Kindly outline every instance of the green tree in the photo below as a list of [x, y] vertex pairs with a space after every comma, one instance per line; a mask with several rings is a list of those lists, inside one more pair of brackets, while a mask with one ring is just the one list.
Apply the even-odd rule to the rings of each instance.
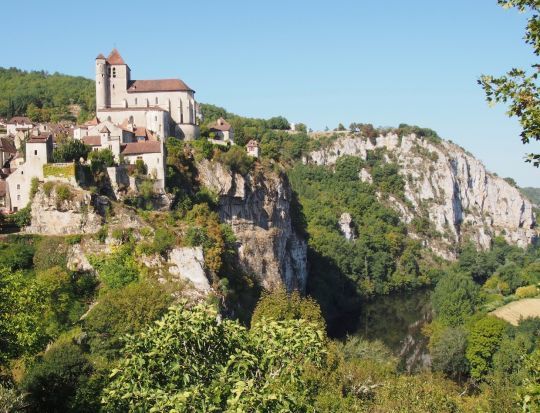
[[71, 139], [62, 144], [58, 145], [53, 152], [53, 158], [54, 162], [71, 162], [76, 161], [78, 162], [81, 158], [86, 159], [91, 150], [91, 148], [80, 140], [75, 139]]
[[116, 356], [123, 343], [123, 337], [127, 334], [133, 334], [141, 331], [143, 327], [162, 316], [172, 301], [172, 296], [165, 291], [160, 285], [145, 281], [141, 281], [117, 290], [112, 290], [99, 298], [99, 304], [92, 308], [84, 320], [83, 325], [84, 330], [88, 335], [91, 352], [111, 358]]
[[94, 406], [82, 406], [76, 404], [76, 393], [83, 388], [82, 384], [92, 372], [92, 366], [77, 345], [70, 343], [63, 343], [52, 346], [38, 363], [32, 367], [24, 379], [22, 387], [28, 394], [27, 398], [29, 403], [31, 412], [49, 412], [78, 411], [95, 411], [89, 407], [97, 408], [97, 399]]
[[468, 275], [460, 272], [450, 271], [439, 281], [434, 291], [432, 298], [433, 306], [439, 321], [448, 326], [455, 327], [464, 323], [466, 319], [474, 313], [479, 303], [479, 288]]
[[465, 330], [460, 327], [447, 327], [430, 339], [430, 354], [432, 358], [432, 366], [433, 370], [442, 372], [451, 377], [460, 379], [466, 376], [469, 370], [468, 362], [465, 356], [467, 345], [467, 335]]
[[488, 316], [482, 318], [474, 323], [470, 328], [466, 353], [467, 359], [470, 365], [470, 371], [472, 379], [483, 380], [491, 370], [493, 365], [493, 357], [499, 348], [503, 336], [508, 327], [507, 322], [492, 316]]
[[[512, 68], [506, 75], [499, 77], [494, 77], [490, 75], [482, 75], [478, 81], [484, 90], [488, 103], [496, 103], [501, 102], [509, 104], [508, 116], [517, 116], [522, 127], [521, 140], [525, 145], [532, 140], [540, 140], [540, 86], [538, 82], [538, 64], [533, 64], [531, 74], [524, 69]], [[540, 3], [536, 0], [498, 0], [499, 4], [506, 8], [516, 8], [521, 12], [530, 12], [531, 16], [528, 21], [525, 37], [526, 43], [532, 46], [534, 54], [537, 58], [540, 53]], [[540, 154], [530, 153], [527, 158], [527, 162], [532, 162], [537, 168], [540, 164]]]
[[111, 382], [105, 390], [103, 399], [107, 411], [213, 411], [305, 411], [310, 394], [308, 385], [302, 379], [302, 373], [309, 363], [321, 365], [325, 353], [322, 333], [303, 320], [278, 321], [267, 321], [255, 324], [249, 332], [235, 321], [218, 319], [216, 311], [207, 305], [200, 304], [190, 309], [183, 306], [174, 307], [154, 326], [135, 336], [128, 337], [121, 362], [111, 373]]
[[315, 300], [309, 297], [303, 298], [296, 290], [288, 294], [284, 288], [279, 288], [269, 292], [264, 292], [257, 304], [252, 316], [251, 324], [254, 324], [265, 319], [281, 321], [284, 320], [296, 320], [303, 319], [311, 322], [317, 325], [323, 330], [325, 329], [325, 323], [319, 306]]

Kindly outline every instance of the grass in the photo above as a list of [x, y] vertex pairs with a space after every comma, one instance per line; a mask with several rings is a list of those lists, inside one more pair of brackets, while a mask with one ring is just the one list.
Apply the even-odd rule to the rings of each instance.
[[497, 309], [491, 313], [491, 314], [508, 322], [516, 327], [521, 319], [540, 317], [540, 298], [526, 298], [512, 302]]

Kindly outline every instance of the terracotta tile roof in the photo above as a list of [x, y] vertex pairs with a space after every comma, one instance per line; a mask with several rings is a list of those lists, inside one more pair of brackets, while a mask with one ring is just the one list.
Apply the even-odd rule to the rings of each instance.
[[100, 136], [86, 136], [82, 138], [83, 143], [90, 146], [101, 146], [101, 140]]
[[140, 141], [142, 142], [128, 143], [122, 146], [121, 153], [124, 155], [134, 155], [148, 153], [161, 153], [161, 145], [159, 141]]
[[123, 59], [116, 48], [114, 48], [111, 52], [107, 58], [107, 63], [114, 65], [125, 65], [125, 63]]
[[222, 118], [219, 118], [219, 119], [208, 127], [211, 129], [223, 131], [230, 131], [232, 128], [232, 126], [226, 121]]
[[158, 80], [135, 80], [131, 82], [129, 87], [127, 91], [128, 93], [145, 92], [172, 91], [190, 91], [195, 92], [189, 86], [179, 79], [162, 79]]
[[100, 122], [100, 120], [96, 117], [94, 117], [94, 118], [86, 122], [85, 122], [84, 126], [95, 126], [99, 124]]
[[49, 140], [48, 139], [52, 138], [52, 135], [48, 135], [41, 134], [37, 136], [33, 136], [26, 142], [29, 143], [45, 143]]
[[11, 118], [8, 123], [11, 124], [32, 124], [31, 120], [27, 117], [20, 116], [16, 116]]
[[17, 150], [15, 145], [14, 140], [7, 137], [0, 137], [0, 151], [12, 154], [16, 154]]
[[99, 59], [105, 59], [104, 55], [100, 53], [96, 58], [96, 60]]

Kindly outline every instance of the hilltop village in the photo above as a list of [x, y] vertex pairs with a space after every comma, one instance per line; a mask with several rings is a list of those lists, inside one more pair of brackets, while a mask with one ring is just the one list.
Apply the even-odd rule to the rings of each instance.
[[[152, 182], [154, 191], [162, 194], [165, 190], [166, 139], [171, 136], [188, 141], [196, 139], [201, 135], [199, 125], [203, 119], [195, 98], [195, 91], [180, 79], [136, 80], [131, 78], [131, 69], [115, 48], [108, 56], [98, 55], [95, 60], [96, 112], [92, 119], [80, 125], [65, 121], [58, 123], [33, 122], [27, 116], [16, 116], [8, 120], [0, 120], [0, 211], [7, 214], [16, 212], [27, 206], [30, 200], [32, 180], [36, 178], [41, 182], [63, 180], [76, 185], [77, 178], [47, 174], [47, 171], [69, 168], [68, 164], [54, 159], [53, 152], [58, 145], [67, 141], [82, 143], [91, 152], [108, 151], [114, 159], [114, 166], [107, 167], [107, 172], [113, 181], [131, 174], [136, 170], [145, 174]], [[234, 146], [234, 129], [224, 118], [219, 118], [209, 126], [212, 144]], [[249, 156], [259, 157], [258, 141], [250, 140], [245, 148]], [[89, 160], [81, 159], [73, 160], [91, 166], [93, 156], [89, 156]]]

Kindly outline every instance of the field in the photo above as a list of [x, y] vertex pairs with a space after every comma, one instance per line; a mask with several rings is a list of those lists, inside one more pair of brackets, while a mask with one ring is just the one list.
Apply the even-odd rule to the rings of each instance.
[[540, 298], [528, 298], [513, 302], [499, 308], [491, 313], [492, 314], [514, 325], [518, 325], [520, 319], [536, 317], [540, 317]]

